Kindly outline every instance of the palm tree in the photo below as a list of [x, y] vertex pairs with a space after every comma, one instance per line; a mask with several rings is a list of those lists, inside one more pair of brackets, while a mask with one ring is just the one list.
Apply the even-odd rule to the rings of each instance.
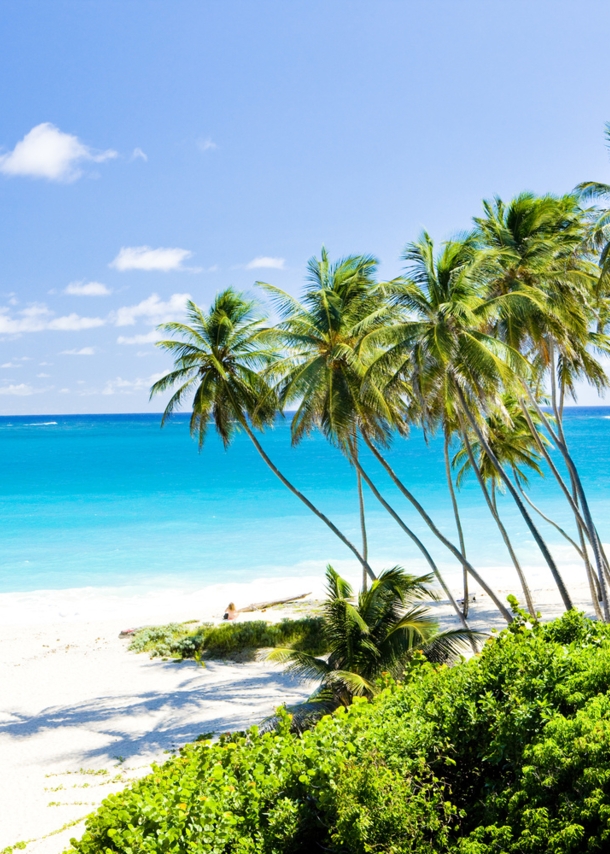
[[320, 680], [320, 684], [304, 706], [296, 710], [300, 719], [324, 713], [342, 705], [347, 707], [355, 696], [372, 697], [379, 689], [377, 682], [384, 672], [400, 679], [409, 660], [416, 651], [421, 650], [432, 660], [441, 661], [456, 656], [474, 636], [472, 632], [460, 630], [439, 632], [437, 624], [425, 606], [417, 604], [426, 598], [436, 600], [437, 596], [430, 587], [433, 575], [411, 576], [399, 567], [385, 570], [367, 591], [361, 591], [356, 600], [350, 585], [329, 565], [326, 570], [327, 596], [323, 611], [323, 630], [328, 652], [328, 657], [317, 657], [295, 649], [276, 648], [267, 655], [270, 660], [287, 665], [288, 671], [302, 678]]
[[[406, 434], [409, 417], [405, 384], [398, 379], [392, 386], [394, 405], [390, 410], [382, 393], [371, 387], [362, 396], [362, 384], [369, 364], [378, 351], [370, 343], [372, 334], [392, 324], [397, 318], [397, 309], [385, 298], [391, 283], [375, 283], [377, 261], [369, 256], [350, 256], [333, 264], [323, 248], [320, 259], [310, 258], [305, 292], [302, 302], [267, 283], [259, 283], [270, 295], [281, 317], [278, 330], [289, 350], [283, 362], [273, 368], [280, 378], [278, 395], [283, 406], [295, 400], [298, 404], [292, 420], [293, 443], [297, 444], [303, 436], [318, 427], [329, 441], [344, 453], [377, 499], [420, 550], [445, 591], [461, 622], [467, 628], [463, 615], [431, 556], [422, 542], [383, 498], [363, 468], [358, 449], [360, 437], [374, 436], [379, 443], [386, 445], [393, 429]], [[510, 613], [504, 608], [506, 620], [510, 622]], [[505, 607], [495, 599], [500, 609]]]
[[[407, 318], [375, 335], [376, 343], [384, 349], [368, 371], [368, 382], [383, 387], [384, 399], [388, 400], [385, 377], [403, 377], [421, 408], [423, 423], [431, 429], [449, 413], [461, 410], [470, 419], [483, 402], [495, 401], [503, 384], [514, 382], [517, 368], [527, 371], [527, 362], [507, 345], [485, 331], [494, 308], [481, 297], [476, 276], [484, 267], [487, 259], [476, 251], [472, 238], [449, 241], [437, 257], [430, 237], [425, 232], [419, 241], [408, 246], [404, 257], [409, 263], [406, 279], [394, 283], [393, 300], [408, 313]], [[511, 620], [510, 614], [466, 558], [440, 531], [422, 506], [393, 470], [378, 448], [374, 438], [363, 431], [364, 440], [400, 490], [415, 507], [435, 535], [452, 553], [490, 596], [507, 621]], [[567, 607], [572, 607], [569, 597], [552, 557], [511, 482], [509, 488], [552, 571]]]
[[257, 312], [255, 302], [229, 288], [217, 295], [207, 313], [189, 300], [186, 309], [188, 324], [175, 322], [163, 324], [158, 328], [175, 336], [156, 345], [174, 356], [174, 369], [156, 382], [151, 389], [151, 397], [170, 389], [174, 390], [163, 414], [162, 427], [187, 398], [192, 397], [191, 433], [202, 448], [209, 425], [212, 421], [225, 447], [229, 445], [237, 428], [243, 429], [264, 461], [285, 486], [317, 516], [352, 552], [372, 579], [376, 577], [365, 559], [347, 537], [285, 477], [270, 459], [253, 431], [271, 425], [277, 413], [277, 397], [263, 375], [278, 358], [278, 339], [275, 331], [263, 325], [265, 319]]
[[[506, 205], [500, 199], [484, 203], [485, 215], [476, 219], [478, 241], [485, 249], [487, 260], [486, 297], [498, 305], [499, 311], [494, 323], [495, 334], [513, 348], [525, 354], [535, 369], [531, 377], [521, 377], [524, 393], [521, 397], [524, 407], [529, 403], [533, 406], [565, 462], [595, 556], [606, 618], [610, 618], [605, 587], [604, 572], [605, 558], [577, 469], [569, 452], [562, 425], [563, 403], [566, 393], [575, 396], [575, 382], [584, 378], [601, 390], [607, 386], [608, 381], [602, 366], [592, 355], [592, 350], [604, 351], [609, 345], [603, 330], [594, 330], [594, 321], [599, 318], [599, 269], [586, 257], [587, 219], [574, 195], [537, 197], [525, 192]], [[546, 378], [549, 382], [557, 431], [540, 406], [541, 389]]]

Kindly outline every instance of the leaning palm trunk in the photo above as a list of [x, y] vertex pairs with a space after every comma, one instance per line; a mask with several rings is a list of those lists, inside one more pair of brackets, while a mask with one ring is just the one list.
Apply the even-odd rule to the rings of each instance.
[[372, 580], [376, 580], [376, 576], [365, 558], [344, 534], [295, 487], [282, 473], [269, 458], [250, 427], [245, 418], [239, 421], [263, 460], [283, 484], [319, 518], [327, 525], [330, 529], [352, 552], [356, 556], [362, 567], [364, 573], [365, 571]]
[[598, 604], [600, 597], [599, 587], [591, 566], [584, 537], [583, 528], [577, 519], [580, 546], [575, 540], [571, 538], [563, 528], [551, 518], [544, 513], [530, 498], [525, 491], [515, 471], [513, 472], [516, 484], [521, 494], [526, 501], [538, 515], [554, 528], [572, 545], [583, 561], [585, 566], [594, 608], [598, 619], [602, 619], [602, 614]]
[[[460, 550], [464, 558], [466, 558], [466, 552], [463, 532], [458, 505], [452, 478], [449, 451], [449, 446], [450, 438], [448, 430], [445, 428], [444, 443], [444, 454], [446, 478], [451, 499], [460, 545]], [[469, 603], [468, 576], [467, 569], [463, 565], [463, 611], [464, 617], [468, 617]]]
[[605, 621], [610, 622], [610, 609], [608, 601], [605, 574], [605, 564], [603, 552], [597, 531], [593, 521], [587, 499], [576, 467], [565, 443], [554, 431], [546, 415], [538, 404], [530, 389], [525, 385], [527, 393], [538, 415], [563, 458], [575, 488], [584, 519], [585, 525], [592, 547], [598, 574], [598, 579], [602, 596], [602, 604]]
[[[463, 614], [432, 557], [424, 545], [414, 532], [410, 529], [402, 519], [383, 497], [370, 478], [362, 468], [358, 461], [354, 459], [354, 464], [363, 479], [367, 484], [373, 494], [381, 504], [419, 549], [428, 563], [434, 574], [449, 600], [464, 629], [469, 630], [469, 627]], [[506, 618], [509, 623], [512, 619], [508, 613]], [[501, 608], [500, 603], [497, 607]]]
[[533, 510], [543, 519], [560, 533], [574, 548], [582, 559], [586, 561], [586, 553], [578, 543], [557, 523], [551, 518], [545, 514], [543, 510], [536, 505], [526, 493], [514, 470], [513, 471], [515, 481], [521, 495]]
[[536, 618], [536, 612], [530, 589], [505, 527], [500, 518], [495, 500], [495, 494], [491, 498], [480, 469], [474, 457], [471, 445], [462, 423], [462, 437], [468, 456], [471, 467], [474, 472], [491, 514], [494, 519], [507, 549], [519, 578], [522, 589], [525, 599], [527, 609], [532, 618]]
[[[589, 558], [585, 541], [585, 536], [591, 545], [593, 539], [581, 512], [578, 502], [578, 497], [575, 485], [572, 481], [572, 493], [570, 490], [550, 455], [546, 446], [541, 440], [533, 422], [525, 401], [521, 398], [520, 405], [539, 452], [545, 460], [562, 491], [573, 513], [578, 531], [580, 542], [580, 549], [577, 548], [582, 557], [589, 582], [594, 608], [600, 619], [603, 619], [598, 603], [603, 600], [601, 589], [592, 569]], [[549, 521], [524, 493], [520, 490], [528, 502], [541, 516]], [[607, 578], [608, 576], [608, 566], [604, 561]]]
[[487, 441], [478, 423], [466, 401], [462, 390], [456, 382], [456, 389], [462, 408], [490, 461], [507, 487], [542, 554], [553, 576], [565, 607], [567, 611], [572, 610], [573, 605], [558, 568], [545, 542], [533, 521], [512, 482]]
[[458, 550], [452, 542], [445, 537], [419, 502], [398, 477], [387, 461], [369, 438], [363, 431], [363, 438], [373, 454], [390, 476], [398, 488], [417, 510], [435, 536], [445, 545], [492, 600], [504, 618], [510, 623], [513, 618], [492, 589], [463, 554]]
[[[359, 504], [359, 512], [362, 542], [362, 556], [364, 561], [368, 562], [368, 540], [366, 528], [366, 523], [364, 499], [361, 474], [357, 468], [356, 472], [357, 476], [357, 488]], [[349, 443], [350, 453], [352, 458], [357, 459], [358, 453], [357, 436], [353, 441]], [[362, 590], [366, 593], [368, 577], [366, 570], [363, 566], [362, 581]]]
[[[362, 556], [364, 561], [368, 563], [368, 542], [366, 526], [364, 499], [361, 474], [357, 470], [357, 485], [359, 504], [359, 509], [362, 543]], [[366, 569], [363, 567], [362, 584], [362, 590], [366, 592], [368, 577]]]

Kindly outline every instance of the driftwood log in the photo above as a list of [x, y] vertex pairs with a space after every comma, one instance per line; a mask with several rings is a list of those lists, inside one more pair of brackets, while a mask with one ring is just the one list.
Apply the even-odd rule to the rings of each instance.
[[310, 592], [285, 599], [251, 604], [243, 608], [236, 609], [236, 613], [243, 613], [264, 610], [274, 606], [286, 604], [303, 599], [312, 594]]

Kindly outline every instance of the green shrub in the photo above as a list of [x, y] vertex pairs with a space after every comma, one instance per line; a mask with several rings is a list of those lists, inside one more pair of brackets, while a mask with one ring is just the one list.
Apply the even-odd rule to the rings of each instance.
[[280, 646], [289, 646], [302, 651], [317, 655], [325, 653], [325, 643], [322, 633], [322, 619], [318, 617], [309, 617], [295, 620], [285, 619], [277, 623], [269, 623], [265, 621], [228, 622], [220, 625], [204, 624], [191, 631], [187, 624], [169, 624], [165, 626], [144, 628], [134, 634], [129, 649], [136, 652], [147, 652], [153, 657], [193, 658], [203, 655], [213, 658], [222, 658], [241, 653], [251, 653], [259, 649]]
[[299, 736], [290, 733], [286, 714], [277, 733], [260, 734], [255, 727], [248, 734], [185, 747], [181, 754], [123, 792], [110, 796], [89, 820], [81, 842], [72, 841], [77, 854], [153, 854], [286, 854], [316, 851], [401, 854], [561, 854], [610, 851], [610, 628], [571, 612], [557, 621], [529, 629], [519, 620], [487, 644], [479, 656], [450, 668], [413, 661], [403, 685], [389, 685], [372, 703], [360, 701], [321, 720], [315, 728]]

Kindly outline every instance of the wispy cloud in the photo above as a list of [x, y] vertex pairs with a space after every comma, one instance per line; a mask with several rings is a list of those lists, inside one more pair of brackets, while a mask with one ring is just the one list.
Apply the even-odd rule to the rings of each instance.
[[111, 149], [100, 151], [91, 148], [80, 141], [77, 136], [63, 132], [51, 123], [45, 122], [36, 126], [18, 142], [13, 150], [0, 156], [0, 172], [9, 176], [22, 176], [47, 179], [51, 181], [66, 182], [74, 181], [83, 174], [78, 165], [86, 161], [99, 163], [118, 157], [117, 152]]
[[35, 393], [35, 389], [24, 383], [19, 384], [13, 384], [5, 386], [0, 386], [0, 395], [19, 396], [28, 396]]
[[132, 151], [131, 160], [141, 159], [146, 162], [148, 161], [148, 157], [144, 151], [141, 148], [137, 147]]
[[148, 333], [131, 336], [119, 336], [116, 343], [123, 345], [138, 345], [154, 343], [162, 339], [162, 335], [154, 329]]
[[[183, 317], [187, 300], [192, 297], [187, 293], [174, 293], [166, 301], [154, 294], [134, 305], [121, 307], [102, 317], [82, 316], [76, 313], [58, 316], [44, 303], [32, 304], [17, 312], [12, 311], [9, 307], [0, 307], [0, 335], [16, 335], [50, 330], [59, 331], [82, 331], [108, 325], [120, 327], [136, 325], [139, 321], [152, 326]], [[136, 335], [132, 339], [120, 338], [118, 343], [149, 343], [161, 337], [154, 331], [142, 335]], [[95, 348], [88, 347], [77, 350], [63, 351], [72, 355], [92, 355]], [[21, 359], [14, 359], [6, 366], [17, 367], [14, 362], [28, 359], [28, 356]]]
[[217, 149], [217, 144], [208, 137], [204, 138], [202, 137], [197, 140], [197, 146], [201, 152], [205, 152], [211, 150]]
[[149, 390], [152, 384], [162, 377], [164, 373], [156, 373], [146, 378], [138, 378], [134, 380], [126, 380], [120, 377], [107, 381], [102, 392], [103, 395], [128, 394], [144, 390]]
[[44, 304], [34, 304], [12, 316], [8, 308], [0, 307], [0, 334], [10, 334], [10, 335], [48, 330], [67, 331], [76, 331], [104, 326], [107, 320], [97, 317], [86, 317], [73, 313], [63, 316], [55, 317], [53, 312]]
[[134, 325], [138, 319], [143, 319], [147, 322], [154, 325], [176, 319], [184, 315], [186, 301], [192, 297], [187, 293], [178, 293], [173, 295], [166, 301], [161, 300], [157, 294], [153, 294], [146, 299], [135, 305], [122, 307], [113, 313], [114, 323], [117, 327]]
[[122, 247], [116, 257], [109, 266], [120, 271], [137, 270], [170, 272], [174, 271], [195, 270], [183, 266], [183, 262], [194, 255], [191, 251], [180, 248], [166, 248], [162, 247], [154, 249], [147, 245], [134, 247]]
[[72, 282], [64, 289], [64, 293], [69, 295], [84, 296], [104, 296], [109, 295], [113, 292], [107, 286], [99, 282], [92, 281], [88, 282], [81, 281], [79, 282]]
[[246, 270], [259, 269], [284, 269], [285, 259], [283, 258], [264, 256], [260, 256], [255, 258], [246, 265]]
[[62, 356], [63, 355], [91, 356], [96, 352], [94, 347], [84, 347], [79, 349], [73, 349], [61, 351]]

